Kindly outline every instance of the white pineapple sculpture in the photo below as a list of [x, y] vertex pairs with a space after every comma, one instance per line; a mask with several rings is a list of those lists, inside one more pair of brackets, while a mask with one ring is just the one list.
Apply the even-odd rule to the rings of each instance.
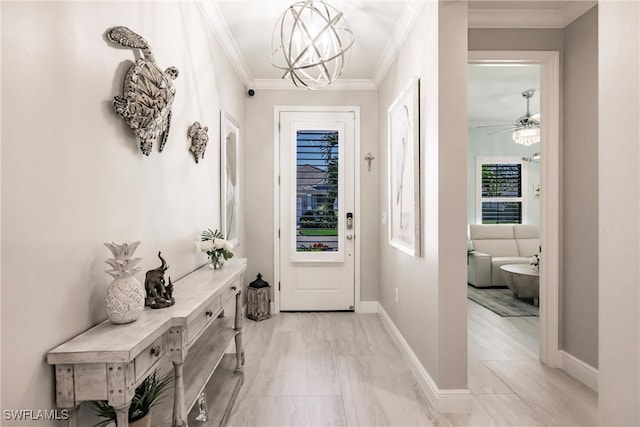
[[131, 242], [127, 242], [120, 244], [112, 242], [104, 245], [113, 253], [113, 257], [104, 261], [113, 269], [104, 271], [114, 278], [107, 289], [105, 301], [105, 306], [108, 318], [114, 323], [119, 324], [129, 323], [135, 321], [143, 311], [146, 293], [144, 287], [134, 276], [141, 268], [135, 267], [143, 258], [132, 258], [133, 254], [140, 243], [139, 241]]

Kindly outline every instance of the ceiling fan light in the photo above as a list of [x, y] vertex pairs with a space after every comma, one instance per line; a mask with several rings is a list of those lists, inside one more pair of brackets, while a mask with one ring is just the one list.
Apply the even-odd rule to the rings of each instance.
[[528, 147], [536, 143], [540, 142], [540, 127], [529, 127], [515, 130], [512, 136], [514, 142]]
[[529, 123], [534, 123], [539, 124], [540, 122], [540, 113], [539, 113], [532, 115], [528, 120]]
[[343, 14], [332, 6], [321, 0], [307, 0], [292, 4], [281, 16], [275, 25], [272, 37], [272, 65], [281, 70], [283, 79], [289, 79], [298, 87], [314, 89], [331, 84], [341, 75], [349, 59], [350, 48], [354, 42], [353, 34], [349, 28]]

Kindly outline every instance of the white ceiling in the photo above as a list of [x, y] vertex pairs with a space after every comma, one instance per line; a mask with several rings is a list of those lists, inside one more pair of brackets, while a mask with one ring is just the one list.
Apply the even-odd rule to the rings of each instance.
[[[379, 86], [422, 7], [425, 2], [412, 0], [327, 0], [330, 4], [342, 11], [355, 37], [355, 43], [351, 50], [351, 59], [341, 78], [326, 89], [352, 89], [375, 90]], [[284, 10], [297, 0], [200, 0], [200, 3], [227, 55], [246, 86], [255, 89], [292, 89], [292, 83], [281, 79], [279, 73], [271, 64], [270, 58], [273, 27]], [[487, 28], [562, 28], [593, 6], [596, 1], [568, 1], [470, 0], [469, 5], [469, 26]]]
[[[342, 12], [351, 30], [354, 34], [355, 42], [351, 49], [350, 60], [340, 80], [332, 85], [330, 89], [356, 89], [375, 90], [384, 76], [396, 53], [422, 6], [420, 2], [367, 0], [329, 0], [328, 2]], [[209, 15], [214, 14], [214, 30], [247, 86], [256, 89], [281, 88], [292, 88], [292, 83], [282, 80], [279, 72], [271, 63], [271, 44], [273, 28], [280, 16], [295, 0], [271, 0], [267, 1], [247, 0], [214, 0], [207, 11]]]
[[[374, 90], [378, 88], [425, 2], [412, 0], [326, 0], [333, 6], [342, 11], [355, 37], [349, 64], [340, 79], [324, 89], [335, 90], [349, 89], [362, 90]], [[293, 89], [292, 83], [281, 79], [279, 72], [271, 63], [271, 43], [273, 28], [279, 17], [295, 0], [199, 0], [226, 54], [248, 89]], [[501, 123], [512, 123], [526, 112], [526, 100], [520, 95], [524, 90], [535, 89], [536, 93], [531, 101], [531, 113], [539, 113], [539, 70], [537, 66], [498, 66], [474, 65], [469, 67], [468, 94], [468, 118], [471, 126]], [[480, 28], [563, 28], [596, 4], [596, 1], [582, 1], [470, 0], [469, 5], [469, 27]]]
[[530, 102], [530, 114], [540, 113], [540, 67], [536, 65], [491, 65], [471, 64], [468, 69], [468, 116], [469, 126], [474, 127], [483, 125], [504, 124], [514, 123], [520, 117], [526, 113], [526, 99], [522, 97], [522, 91], [532, 89], [536, 91]]

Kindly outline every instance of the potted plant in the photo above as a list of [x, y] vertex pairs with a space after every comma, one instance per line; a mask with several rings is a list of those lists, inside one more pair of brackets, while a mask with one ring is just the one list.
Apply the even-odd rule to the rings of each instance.
[[[151, 415], [150, 411], [153, 406], [157, 405], [164, 396], [168, 386], [172, 383], [173, 378], [170, 372], [163, 376], [159, 377], [156, 370], [154, 373], [145, 378], [136, 389], [129, 410], [129, 419], [130, 427], [150, 427], [151, 423]], [[104, 400], [97, 400], [91, 402], [94, 411], [99, 418], [103, 418], [93, 427], [104, 427], [116, 421], [116, 414], [114, 409]]]
[[210, 265], [215, 269], [221, 269], [225, 261], [233, 257], [233, 253], [230, 251], [233, 249], [233, 245], [229, 241], [225, 239], [223, 234], [217, 230], [213, 231], [210, 229], [201, 232], [201, 241], [200, 246], [202, 251], [206, 253], [210, 259]]

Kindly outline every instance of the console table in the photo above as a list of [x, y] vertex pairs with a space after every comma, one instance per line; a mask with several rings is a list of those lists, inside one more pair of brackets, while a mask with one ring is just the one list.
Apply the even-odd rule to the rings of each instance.
[[[50, 351], [47, 356], [47, 362], [55, 367], [57, 407], [70, 409], [69, 426], [78, 426], [77, 410], [82, 401], [105, 400], [116, 410], [118, 427], [129, 427], [128, 411], [136, 387], [157, 368], [165, 357], [172, 362], [174, 370], [173, 410], [166, 416], [174, 427], [187, 426], [187, 413], [194, 405], [200, 393], [210, 384], [224, 384], [224, 396], [209, 396], [209, 400], [226, 400], [221, 416], [226, 417], [243, 380], [244, 352], [242, 346], [243, 313], [240, 295], [242, 280], [246, 265], [241, 263], [233, 265], [229, 263], [219, 270], [204, 266], [174, 283], [175, 304], [167, 308], [154, 310], [147, 307], [137, 321], [123, 325], [116, 325], [107, 320]], [[222, 317], [225, 304], [235, 297], [235, 319]], [[225, 349], [235, 339], [235, 355], [225, 354]], [[221, 419], [218, 424], [223, 424], [226, 419]]]

